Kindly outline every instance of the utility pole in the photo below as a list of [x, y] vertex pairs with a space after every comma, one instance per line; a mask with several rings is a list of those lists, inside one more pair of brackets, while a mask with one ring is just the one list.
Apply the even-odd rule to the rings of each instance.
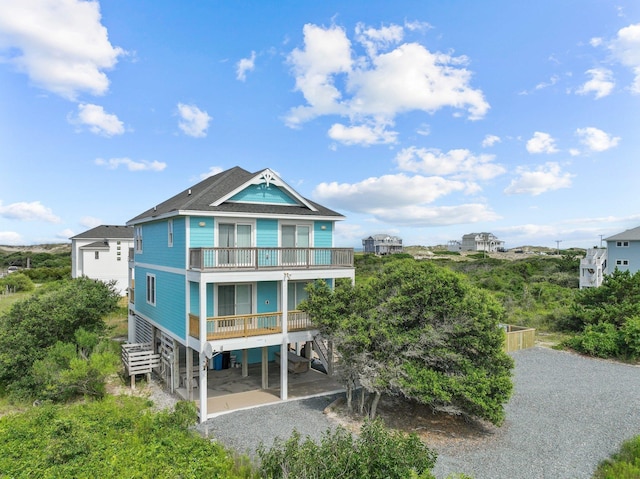
[[604, 235], [602, 234], [598, 235], [600, 236], [600, 248], [602, 248], [602, 244], [603, 238]]
[[556, 240], [557, 246], [557, 252], [558, 256], [560, 254], [559, 251], [559, 244], [563, 241], [561, 240]]

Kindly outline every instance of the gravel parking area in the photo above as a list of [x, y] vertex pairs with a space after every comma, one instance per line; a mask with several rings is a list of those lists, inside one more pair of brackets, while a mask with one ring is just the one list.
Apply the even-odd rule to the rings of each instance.
[[[514, 395], [506, 408], [507, 418], [504, 425], [480, 443], [468, 443], [463, 440], [440, 447], [434, 472], [437, 478], [445, 478], [449, 473], [463, 472], [477, 479], [589, 479], [600, 461], [617, 450], [623, 441], [640, 433], [640, 367], [587, 358], [570, 353], [538, 347], [512, 353], [516, 363]], [[318, 439], [326, 429], [337, 425], [321, 411], [337, 396], [326, 396], [316, 398], [273, 405], [227, 414], [205, 422], [199, 429], [224, 444], [251, 456], [260, 442], [270, 445], [273, 437], [288, 438], [295, 427], [303, 435]]]

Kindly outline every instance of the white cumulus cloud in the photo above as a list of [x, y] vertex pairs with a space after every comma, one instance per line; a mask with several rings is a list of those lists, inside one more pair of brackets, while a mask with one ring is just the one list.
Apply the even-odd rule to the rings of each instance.
[[255, 51], [252, 51], [249, 58], [244, 58], [238, 61], [236, 65], [236, 78], [241, 81], [245, 82], [247, 72], [253, 71], [255, 67], [255, 63], [256, 55]]
[[23, 245], [24, 243], [22, 237], [19, 233], [11, 231], [0, 231], [0, 244], [7, 245]]
[[548, 162], [532, 170], [524, 167], [519, 167], [516, 171], [517, 176], [504, 191], [507, 195], [518, 194], [527, 194], [536, 196], [549, 191], [570, 187], [572, 183], [571, 179], [573, 175], [563, 172], [559, 164], [555, 162]]
[[125, 130], [123, 122], [114, 114], [107, 113], [102, 106], [91, 104], [81, 104], [78, 105], [78, 111], [77, 116], [70, 118], [70, 122], [74, 124], [87, 126], [92, 133], [108, 137], [123, 134]]
[[401, 170], [417, 173], [444, 176], [451, 176], [456, 179], [476, 179], [487, 180], [502, 174], [506, 171], [504, 167], [494, 163], [494, 155], [481, 154], [477, 155], [466, 149], [454, 149], [445, 153], [437, 149], [410, 147], [402, 150], [397, 154], [395, 160]]
[[347, 145], [360, 145], [367, 146], [375, 144], [382, 144], [395, 143], [397, 138], [397, 132], [385, 129], [385, 125], [380, 124], [366, 125], [346, 126], [337, 122], [331, 126], [328, 132], [328, 136], [334, 140]]
[[186, 135], [198, 138], [206, 136], [209, 125], [212, 119], [206, 111], [200, 110], [196, 105], [187, 105], [179, 102], [177, 106], [180, 118], [179, 123], [179, 127]]
[[491, 147], [495, 145], [496, 143], [500, 143], [501, 142], [501, 138], [495, 135], [487, 134], [489, 135], [486, 135], [482, 142], [482, 147]]
[[314, 189], [314, 197], [324, 204], [331, 205], [357, 213], [367, 214], [379, 221], [417, 226], [440, 225], [494, 220], [498, 217], [485, 205], [475, 203], [452, 206], [436, 206], [430, 204], [447, 195], [457, 192], [469, 192], [469, 185], [463, 181], [451, 180], [435, 176], [407, 175], [401, 174], [372, 177], [356, 183], [321, 183]]
[[620, 137], [614, 137], [599, 129], [594, 127], [578, 128], [576, 131], [577, 136], [580, 137], [580, 142], [592, 151], [599, 152], [605, 151], [616, 146], [620, 142]]
[[5, 206], [0, 202], [0, 216], [9, 219], [13, 219], [23, 221], [43, 221], [51, 223], [60, 223], [61, 219], [53, 213], [51, 209], [43, 205], [38, 201], [32, 202], [19, 202], [10, 204]]
[[295, 80], [295, 89], [303, 95], [306, 103], [292, 108], [285, 119], [288, 126], [296, 127], [319, 116], [336, 115], [349, 118], [352, 127], [390, 124], [398, 114], [415, 110], [433, 113], [445, 107], [467, 111], [469, 119], [476, 120], [482, 118], [490, 108], [481, 90], [470, 87], [472, 73], [464, 67], [468, 60], [462, 56], [455, 57], [448, 53], [432, 52], [419, 43], [404, 42], [404, 27], [393, 24], [376, 29], [358, 23], [355, 32], [356, 46], [352, 43], [344, 29], [335, 25], [327, 28], [307, 23], [303, 28], [304, 46], [293, 50], [288, 57]]
[[100, 158], [95, 159], [95, 164], [99, 166], [104, 166], [110, 169], [116, 169], [123, 164], [129, 171], [162, 171], [166, 168], [167, 164], [163, 162], [155, 161], [150, 162], [145, 160], [135, 161], [125, 157], [126, 158], [112, 158], [107, 160]]
[[3, 0], [0, 18], [0, 52], [3, 61], [11, 64], [19, 71], [24, 72], [36, 86], [55, 93], [67, 99], [75, 100], [79, 92], [87, 92], [94, 95], [103, 95], [109, 89], [109, 80], [105, 71], [113, 68], [125, 51], [119, 47], [115, 47], [110, 43], [107, 30], [101, 23], [100, 7], [98, 1], [66, 0]]
[[596, 99], [599, 99], [609, 95], [615, 86], [615, 82], [613, 80], [613, 74], [610, 70], [603, 68], [595, 68], [587, 70], [586, 74], [591, 76], [591, 79], [582, 85], [577, 91], [578, 94], [585, 95], [590, 93], [594, 93]]
[[623, 65], [631, 69], [635, 76], [631, 89], [632, 93], [640, 94], [640, 23], [636, 23], [623, 28], [618, 31], [616, 38], [609, 43], [609, 48], [617, 60]]
[[555, 145], [555, 141], [550, 134], [542, 132], [535, 132], [533, 137], [527, 141], [526, 148], [528, 152], [533, 154], [544, 153], [550, 154], [558, 151]]

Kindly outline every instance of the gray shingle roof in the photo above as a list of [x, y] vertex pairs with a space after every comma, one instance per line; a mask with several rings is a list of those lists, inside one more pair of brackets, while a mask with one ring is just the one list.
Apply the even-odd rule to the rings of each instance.
[[633, 228], [617, 234], [607, 238], [605, 238], [605, 241], [615, 241], [619, 240], [638, 241], [640, 240], [640, 225], [639, 227]]
[[298, 206], [226, 202], [216, 206], [210, 205], [229, 194], [262, 172], [251, 173], [237, 166], [208, 178], [129, 220], [126, 224], [134, 224], [157, 217], [170, 215], [179, 211], [194, 211], [210, 213], [244, 213], [260, 215], [271, 214], [279, 215], [316, 216], [330, 216], [342, 219], [342, 215], [305, 198], [307, 202], [315, 207], [318, 211], [313, 211], [302, 204]]
[[133, 228], [122, 225], [100, 225], [100, 226], [93, 228], [70, 238], [71, 239], [133, 239], [134, 235]]

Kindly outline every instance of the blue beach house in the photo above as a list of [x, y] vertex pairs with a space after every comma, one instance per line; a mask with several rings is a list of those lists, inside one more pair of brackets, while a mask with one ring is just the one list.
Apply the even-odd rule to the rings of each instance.
[[[246, 377], [252, 364], [261, 363], [263, 388], [267, 388], [268, 376], [267, 362], [280, 358], [289, 358], [292, 344], [298, 352], [304, 347], [308, 351], [318, 333], [306, 314], [296, 308], [306, 296], [305, 285], [316, 280], [323, 280], [332, 285], [336, 278], [354, 279], [353, 248], [334, 248], [335, 222], [346, 219], [342, 215], [301, 196], [269, 168], [253, 174], [237, 166], [206, 179], [140, 214], [126, 223], [134, 230], [134, 244], [129, 257], [129, 343], [152, 343], [155, 352], [161, 355], [162, 370], [170, 372], [172, 387], [185, 388], [188, 400], [193, 400], [197, 389], [200, 420], [207, 420], [208, 370], [239, 366]], [[280, 399], [287, 400], [288, 361], [280, 361]]]

